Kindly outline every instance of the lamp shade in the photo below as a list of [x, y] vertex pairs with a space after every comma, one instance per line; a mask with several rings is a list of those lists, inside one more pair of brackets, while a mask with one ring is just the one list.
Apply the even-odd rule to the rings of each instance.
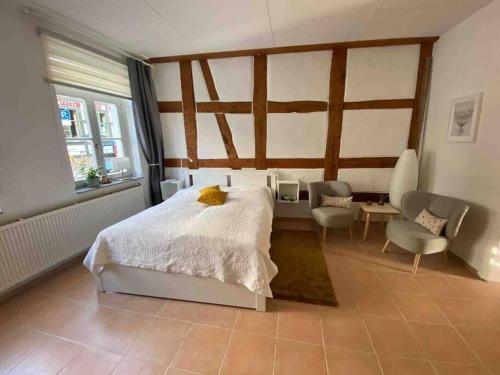
[[113, 170], [125, 170], [130, 168], [130, 161], [128, 157], [119, 157], [117, 158], [113, 158], [111, 159], [113, 166]]
[[398, 209], [401, 209], [401, 201], [402, 197], [406, 192], [416, 190], [418, 181], [418, 162], [415, 150], [411, 149], [408, 149], [403, 151], [397, 162], [392, 175], [389, 190], [389, 200], [392, 206]]

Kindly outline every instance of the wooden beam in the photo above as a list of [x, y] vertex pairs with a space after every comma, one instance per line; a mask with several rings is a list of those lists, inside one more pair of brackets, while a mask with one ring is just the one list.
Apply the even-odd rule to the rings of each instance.
[[256, 169], [267, 169], [266, 162], [267, 134], [267, 55], [258, 55], [254, 57], [254, 73], [253, 104], [254, 125], [255, 131], [255, 165]]
[[196, 113], [192, 71], [191, 61], [182, 61], [180, 64], [180, 74], [181, 82], [183, 115], [188, 159], [190, 159], [188, 166], [195, 169], [198, 168], [197, 141]]
[[199, 159], [199, 168], [231, 168], [235, 169], [248, 168], [253, 168], [255, 165], [255, 159], [251, 158], [239, 158], [234, 160], [230, 159]]
[[267, 160], [267, 168], [280, 168], [301, 169], [305, 169], [324, 168], [324, 158], [271, 158]]
[[[393, 168], [398, 160], [398, 157], [368, 157], [364, 158], [339, 158], [339, 168], [345, 169], [348, 168]], [[325, 162], [324, 158], [269, 158], [266, 163], [268, 168], [311, 169], [317, 169], [324, 168]], [[233, 162], [238, 168], [251, 168], [255, 166], [255, 159], [251, 158], [233, 160], [227, 159], [198, 159], [198, 168], [230, 168]], [[169, 158], [164, 160], [164, 167], [187, 167], [189, 163], [188, 159]]]
[[294, 101], [284, 102], [272, 101], [268, 101], [268, 105], [267, 110], [268, 113], [305, 113], [327, 111], [328, 107], [328, 103], [321, 101]]
[[329, 92], [329, 102], [328, 125], [325, 158], [325, 167], [324, 178], [326, 181], [331, 180], [336, 180], [338, 175], [340, 148], [340, 142], [342, 130], [343, 113], [345, 89], [346, 73], [347, 53], [347, 49], [337, 49], [332, 52]]
[[[215, 116], [228, 158], [231, 159], [237, 159], [238, 157], [236, 149], [233, 142], [232, 133], [226, 118], [223, 113], [216, 113]], [[205, 60], [201, 60], [199, 61], [209, 95], [210, 99], [214, 101], [219, 99], [218, 95], [208, 62]]]
[[366, 157], [362, 158], [339, 158], [339, 168], [345, 169], [350, 168], [393, 168], [398, 160], [398, 157]]
[[205, 59], [212, 59], [234, 57], [263, 55], [304, 52], [339, 49], [374, 47], [421, 44], [428, 43], [435, 43], [440, 37], [414, 37], [412, 38], [397, 38], [356, 41], [303, 45], [254, 49], [238, 50], [184, 55], [180, 55], [160, 57], [155, 57], [148, 59], [149, 63], [154, 64], [183, 61], [187, 61]]
[[197, 112], [202, 113], [235, 113], [239, 114], [246, 113], [252, 113], [252, 102], [197, 102]]
[[189, 160], [187, 159], [173, 158], [165, 158], [164, 161], [163, 165], [165, 168], [170, 167], [188, 167], [189, 163]]
[[414, 99], [387, 99], [385, 100], [372, 100], [368, 101], [348, 102], [344, 102], [344, 110], [351, 110], [374, 109], [390, 109], [409, 108], [413, 108], [414, 103]]
[[209, 95], [210, 99], [213, 101], [218, 101], [219, 97], [216, 89], [214, 80], [207, 60], [205, 59], [200, 59], [199, 62]]
[[433, 43], [423, 43], [420, 47], [420, 52], [416, 86], [415, 95], [415, 100], [413, 108], [407, 147], [410, 149], [415, 149], [418, 154], [419, 145], [426, 99], [428, 86], [428, 77], [430, 73], [430, 67], [433, 47]]
[[182, 113], [182, 101], [160, 101], [158, 102], [159, 112], [162, 113]]

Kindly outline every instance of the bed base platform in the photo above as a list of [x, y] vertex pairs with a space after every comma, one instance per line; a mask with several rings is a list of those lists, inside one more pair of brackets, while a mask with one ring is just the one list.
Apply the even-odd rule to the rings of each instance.
[[96, 285], [99, 292], [114, 292], [148, 296], [189, 301], [225, 305], [255, 309], [264, 312], [266, 308], [266, 297], [250, 291], [245, 286], [229, 283], [224, 283], [216, 279], [161, 272], [153, 270], [117, 265], [108, 265], [95, 279]]

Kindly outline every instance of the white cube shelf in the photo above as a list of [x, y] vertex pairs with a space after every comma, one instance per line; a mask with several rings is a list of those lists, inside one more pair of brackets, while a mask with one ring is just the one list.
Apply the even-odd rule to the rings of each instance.
[[278, 180], [277, 183], [278, 197], [277, 201], [285, 203], [299, 203], [299, 181], [287, 180]]

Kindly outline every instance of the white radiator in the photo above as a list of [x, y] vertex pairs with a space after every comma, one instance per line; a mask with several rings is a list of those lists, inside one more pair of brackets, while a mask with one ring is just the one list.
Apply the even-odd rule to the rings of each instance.
[[46, 213], [0, 227], [0, 294], [69, 258], [86, 250], [91, 246], [99, 232], [105, 228], [145, 209], [145, 203], [142, 186], [132, 188], [122, 191]]

